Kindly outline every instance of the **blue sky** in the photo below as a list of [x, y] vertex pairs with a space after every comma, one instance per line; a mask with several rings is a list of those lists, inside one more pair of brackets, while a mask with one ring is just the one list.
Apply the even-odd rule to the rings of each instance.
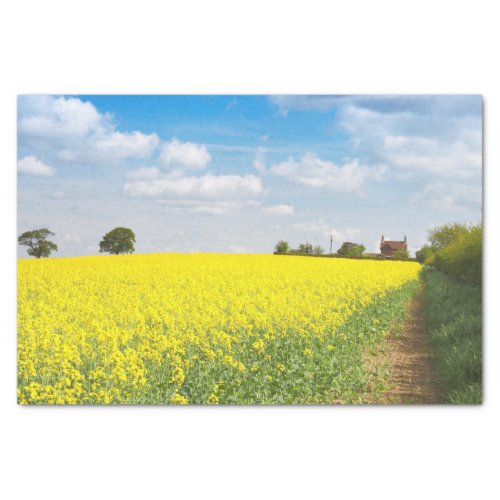
[[18, 232], [45, 226], [55, 233], [60, 256], [97, 255], [101, 236], [118, 225], [132, 228], [136, 235], [136, 252], [203, 252], [270, 253], [278, 240], [288, 240], [292, 247], [306, 241], [328, 249], [330, 235], [334, 236], [334, 251], [345, 241], [363, 242], [368, 251], [376, 251], [382, 233], [386, 238], [401, 239], [406, 235], [412, 252], [424, 245], [429, 227], [448, 222], [480, 223], [482, 190], [482, 100], [480, 96], [117, 96], [69, 95], [65, 96], [20, 96], [18, 100]]

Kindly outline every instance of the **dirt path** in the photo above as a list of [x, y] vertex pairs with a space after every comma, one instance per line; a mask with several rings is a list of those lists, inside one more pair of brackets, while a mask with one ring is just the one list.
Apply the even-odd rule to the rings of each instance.
[[384, 357], [389, 366], [390, 374], [388, 390], [384, 394], [378, 403], [393, 404], [437, 404], [442, 402], [434, 366], [434, 360], [430, 348], [425, 327], [423, 296], [423, 287], [408, 306], [406, 319], [401, 332], [397, 334], [393, 334], [388, 337]]

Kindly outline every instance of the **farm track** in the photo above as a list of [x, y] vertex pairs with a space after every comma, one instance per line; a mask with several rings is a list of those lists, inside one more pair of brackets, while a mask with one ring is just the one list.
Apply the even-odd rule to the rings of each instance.
[[436, 404], [443, 403], [434, 366], [434, 357], [430, 347], [425, 325], [423, 290], [423, 286], [408, 306], [406, 318], [401, 331], [391, 334], [387, 340], [384, 357], [390, 372], [388, 388], [379, 400], [374, 402], [381, 404]]

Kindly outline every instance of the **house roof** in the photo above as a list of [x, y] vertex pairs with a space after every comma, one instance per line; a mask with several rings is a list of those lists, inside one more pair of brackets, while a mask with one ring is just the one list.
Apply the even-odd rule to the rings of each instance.
[[387, 246], [391, 249], [394, 250], [398, 250], [402, 249], [406, 250], [408, 245], [404, 242], [398, 241], [392, 241], [386, 240], [382, 242], [381, 243], [381, 249]]

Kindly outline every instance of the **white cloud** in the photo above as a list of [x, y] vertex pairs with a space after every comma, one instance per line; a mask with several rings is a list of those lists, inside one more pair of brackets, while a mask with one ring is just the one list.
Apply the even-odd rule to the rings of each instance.
[[18, 172], [26, 174], [34, 175], [39, 176], [50, 176], [55, 174], [56, 170], [52, 167], [45, 164], [35, 156], [26, 156], [18, 161]]
[[18, 103], [18, 129], [20, 141], [24, 149], [35, 154], [42, 150], [45, 156], [55, 161], [74, 162], [81, 164], [112, 164], [127, 158], [149, 158], [159, 145], [159, 137], [155, 134], [144, 134], [140, 131], [122, 132], [117, 131], [112, 115], [99, 112], [92, 103], [73, 98], [46, 96], [20, 96]]
[[260, 147], [258, 147], [256, 153], [255, 159], [254, 160], [253, 165], [255, 169], [262, 173], [266, 171], [265, 158], [266, 148]]
[[298, 184], [304, 185], [315, 188], [326, 188], [334, 191], [343, 192], [356, 192], [360, 193], [366, 181], [370, 179], [375, 180], [381, 180], [385, 170], [384, 166], [368, 167], [360, 164], [358, 159], [351, 160], [341, 165], [336, 165], [335, 163], [321, 159], [311, 153], [306, 153], [301, 160], [297, 161], [292, 158], [271, 167], [269, 170], [272, 174], [282, 176]]
[[227, 207], [217, 206], [207, 206], [203, 205], [201, 206], [193, 207], [189, 209], [188, 208], [189, 212], [196, 214], [213, 215], [223, 215], [227, 213], [229, 211]]
[[158, 167], [143, 167], [136, 170], [131, 171], [126, 174], [127, 179], [134, 180], [145, 180], [152, 179], [156, 178], [160, 176], [160, 171]]
[[63, 235], [63, 239], [65, 242], [72, 243], [80, 243], [81, 241], [81, 236], [75, 233], [68, 233]]
[[205, 168], [211, 160], [211, 156], [207, 149], [206, 145], [187, 142], [181, 142], [174, 138], [173, 140], [163, 145], [160, 159], [165, 166], [170, 167], [179, 167], [197, 169]]
[[252, 197], [261, 193], [263, 188], [260, 178], [252, 175], [239, 176], [235, 175], [218, 175], [208, 174], [200, 177], [161, 175], [155, 178], [124, 183], [124, 195], [138, 197], [178, 197], [192, 199], [218, 199], [245, 198]]
[[18, 127], [20, 134], [36, 137], [51, 138], [63, 138], [67, 140], [73, 138], [83, 138], [90, 133], [102, 132], [109, 124], [109, 115], [101, 115], [90, 102], [84, 102], [76, 98], [71, 98], [33, 95], [35, 96], [20, 96], [19, 101], [19, 114]]
[[448, 182], [441, 181], [426, 185], [424, 189], [415, 193], [410, 197], [410, 201], [415, 204], [424, 205], [428, 205], [440, 211], [451, 212], [461, 212], [465, 210], [480, 210], [481, 206], [481, 186], [462, 182], [459, 178], [458, 183], [455, 179]]
[[380, 109], [374, 104], [371, 109], [350, 104], [341, 108], [338, 113], [339, 125], [350, 134], [352, 147], [361, 154], [369, 157], [372, 161], [384, 164], [394, 172], [403, 173], [408, 178], [425, 177], [476, 179], [480, 176], [482, 160], [481, 105], [480, 99], [461, 99], [450, 95], [448, 100], [442, 96], [438, 99], [431, 96], [417, 99], [410, 96], [400, 101], [398, 109]]
[[269, 97], [270, 102], [277, 107], [280, 113], [285, 116], [291, 111], [328, 112], [335, 108], [355, 107], [361, 110], [371, 110], [383, 114], [403, 114], [414, 113], [421, 116], [431, 114], [444, 116], [459, 117], [477, 115], [482, 105], [481, 97], [476, 95], [392, 95], [277, 95]]
[[285, 215], [289, 216], [294, 214], [294, 206], [292, 205], [280, 204], [279, 205], [271, 206], [264, 207], [261, 209], [264, 213], [272, 215]]
[[101, 156], [119, 159], [130, 158], [149, 158], [153, 152], [158, 147], [159, 139], [155, 133], [147, 135], [137, 131], [129, 133], [113, 132], [95, 140], [95, 147]]
[[176, 213], [190, 213], [208, 215], [217, 215], [234, 214], [243, 208], [254, 208], [261, 205], [254, 200], [249, 199], [243, 200], [222, 200], [200, 199], [187, 199], [172, 198], [168, 199], [156, 199], [158, 205]]
[[323, 219], [319, 219], [317, 220], [296, 222], [293, 227], [301, 231], [305, 231], [319, 233], [328, 238], [332, 236], [333, 241], [340, 242], [356, 239], [361, 233], [360, 228], [347, 228], [340, 230], [334, 228]]
[[432, 138], [404, 136], [395, 136], [389, 135], [384, 138], [383, 153], [387, 162], [397, 168], [402, 169], [409, 169], [413, 171], [424, 171], [440, 177], [451, 177], [472, 178], [481, 171], [482, 157], [480, 147], [480, 137], [476, 149], [462, 141], [445, 142]]

